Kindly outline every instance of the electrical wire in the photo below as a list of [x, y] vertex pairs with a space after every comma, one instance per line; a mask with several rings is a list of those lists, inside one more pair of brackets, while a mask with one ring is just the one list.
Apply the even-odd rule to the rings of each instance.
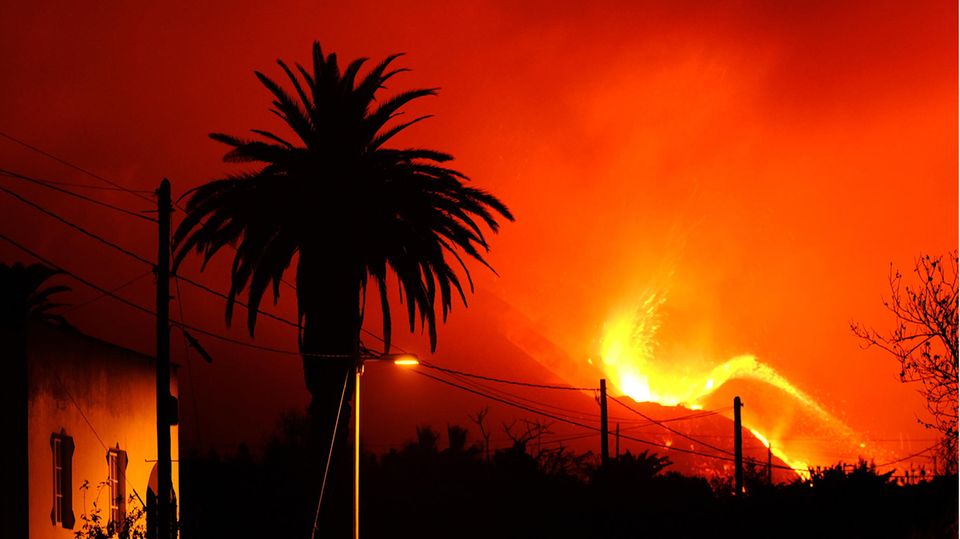
[[[132, 308], [155, 317], [157, 312], [131, 301], [100, 286], [56, 264], [0, 232], [0, 238], [51, 267], [72, 277], [83, 284]], [[201, 328], [188, 324], [171, 321], [171, 326], [184, 328], [220, 340], [262, 351], [285, 355], [330, 358], [348, 358], [353, 356], [346, 354], [324, 354], [305, 352], [298, 352], [270, 347], [247, 342], [229, 337]]]
[[[0, 131], [0, 136], [18, 144], [28, 149], [64, 165], [105, 183], [117, 190], [126, 192], [138, 197], [149, 202], [154, 201], [140, 193], [150, 193], [150, 191], [136, 190], [127, 188], [117, 183], [111, 181], [86, 169], [65, 160], [15, 137], [7, 133]], [[88, 188], [94, 186], [84, 186]]]
[[[109, 296], [107, 293], [98, 293], [96, 296], [86, 301], [77, 304], [71, 305], [60, 312], [61, 315], [65, 315], [84, 307]], [[153, 270], [149, 270], [109, 290], [109, 294], [115, 294], [121, 290], [145, 277], [153, 274]]]
[[[600, 428], [557, 416], [484, 393], [418, 370], [416, 373], [439, 382], [513, 407], [596, 432], [601, 432]], [[713, 459], [731, 462], [735, 461], [734, 457], [715, 454], [663, 444], [620, 433], [620, 438], [671, 451], [695, 455]], [[774, 464], [773, 468], [805, 473], [809, 470]]]
[[442, 367], [421, 361], [421, 365], [428, 368], [448, 373], [499, 383], [528, 387], [542, 389], [582, 391], [598, 391], [597, 387], [579, 387], [543, 384], [519, 381], [505, 379], [471, 373]]
[[[659, 420], [659, 423], [664, 423], [685, 421], [705, 418], [720, 414], [721, 412], [732, 408], [730, 407], [726, 407], [708, 411], [700, 411], [685, 415], [661, 420]], [[635, 430], [641, 428], [647, 427], [652, 425], [656, 426], [656, 423], [652, 421], [644, 421], [643, 423], [636, 425], [632, 425], [623, 430]]]
[[731, 455], [734, 453], [690, 436], [667, 425], [646, 415], [614, 397], [608, 395], [608, 398], [630, 411], [675, 434], [684, 438], [719, 452]]
[[[116, 250], [121, 253], [135, 260], [153, 267], [155, 263], [104, 237], [92, 232], [31, 200], [15, 192], [0, 186], [0, 190], [16, 198], [22, 202], [97, 241]], [[227, 295], [185, 276], [174, 274], [174, 276], [196, 288], [228, 301]], [[256, 310], [258, 314], [295, 328], [299, 326], [296, 322], [259, 309]], [[235, 299], [236, 304], [248, 309], [249, 305], [241, 300]]]
[[95, 199], [38, 179], [15, 172], [0, 168], [0, 175], [29, 182], [88, 202], [123, 213], [132, 217], [154, 223], [158, 220], [139, 213]]
[[45, 184], [85, 189], [89, 189], [103, 191], [125, 192], [132, 193], [144, 193], [148, 194], [154, 192], [149, 190], [136, 190], [119, 187], [104, 186], [56, 180], [45, 179], [41, 181]]
[[471, 379], [453, 374], [447, 374], [456, 379], [461, 383], [498, 396], [516, 401], [523, 401], [539, 407], [552, 409], [556, 414], [564, 416], [571, 419], [599, 421], [600, 415], [596, 413], [589, 413], [570, 409], [531, 399], [483, 384]]
[[0, 190], [54, 219], [59, 221], [67, 226], [76, 230], [91, 238], [104, 244], [136, 260], [146, 264], [152, 267], [155, 263], [129, 250], [118, 244], [88, 230], [83, 227], [36, 203], [19, 194], [0, 185]]
[[918, 457], [932, 450], [936, 449], [939, 444], [935, 444], [931, 446], [916, 453], [891, 461], [880, 464], [874, 465], [878, 468], [889, 466], [895, 464]]
[[[600, 428], [564, 418], [556, 415], [502, 399], [461, 385], [421, 371], [413, 371], [418, 374], [450, 386], [517, 408], [559, 421], [590, 430], [600, 432]], [[630, 440], [660, 448], [698, 455], [721, 460], [733, 461], [732, 457], [727, 457], [676, 447], [674, 447], [631, 436], [625, 436], [621, 434], [621, 437]]]

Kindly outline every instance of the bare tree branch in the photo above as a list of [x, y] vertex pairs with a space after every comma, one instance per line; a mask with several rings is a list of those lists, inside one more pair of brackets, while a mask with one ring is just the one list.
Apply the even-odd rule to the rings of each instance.
[[894, 356], [900, 365], [900, 380], [905, 383], [920, 383], [919, 391], [925, 398], [930, 421], [918, 419], [919, 423], [928, 428], [936, 430], [942, 435], [941, 451], [947, 473], [956, 473], [958, 453], [958, 254], [955, 249], [945, 257], [925, 255], [916, 260], [913, 271], [919, 284], [904, 283], [904, 276], [891, 265], [889, 277], [890, 298], [884, 301], [884, 307], [894, 315], [895, 327], [886, 334], [852, 322], [850, 328], [855, 335], [864, 341], [866, 347], [875, 346]]

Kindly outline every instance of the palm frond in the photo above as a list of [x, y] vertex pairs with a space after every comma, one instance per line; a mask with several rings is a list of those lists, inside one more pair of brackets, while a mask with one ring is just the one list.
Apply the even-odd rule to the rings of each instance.
[[213, 181], [189, 192], [187, 214], [174, 233], [176, 267], [190, 251], [199, 253], [205, 265], [226, 245], [235, 245], [226, 313], [229, 324], [238, 298], [245, 293], [248, 300], [247, 329], [254, 334], [258, 309], [269, 287], [276, 303], [282, 277], [296, 255], [301, 258], [297, 269], [299, 338], [303, 346], [304, 323], [318, 319], [316, 310], [329, 308], [309, 284], [320, 280], [325, 291], [338, 290], [357, 299], [355, 314], [343, 313], [342, 328], [353, 327], [350, 317], [363, 317], [361, 302], [369, 279], [378, 287], [385, 347], [389, 351], [393, 333], [387, 285], [395, 277], [401, 303], [406, 305], [406, 322], [412, 332], [418, 324], [429, 336], [432, 349], [437, 345], [437, 314], [445, 321], [456, 297], [467, 305], [466, 287], [475, 290], [467, 259], [491, 269], [484, 257], [489, 247], [484, 231], [498, 232], [501, 219], [514, 220], [507, 206], [488, 192], [467, 185], [468, 177], [448, 165], [454, 158], [447, 153], [425, 148], [394, 149], [385, 147], [398, 134], [431, 116], [427, 115], [392, 124], [409, 102], [437, 93], [436, 87], [402, 91], [373, 106], [386, 81], [408, 69], [392, 67], [401, 54], [390, 55], [363, 74], [364, 57], [348, 63], [341, 73], [336, 54], [325, 54], [318, 41], [312, 49], [312, 67], [277, 61], [292, 90], [288, 91], [261, 72], [255, 75], [274, 97], [272, 110], [300, 138], [289, 140], [266, 130], [251, 130], [263, 139], [251, 140], [215, 132], [210, 137], [231, 147], [224, 160], [258, 165], [258, 170]]

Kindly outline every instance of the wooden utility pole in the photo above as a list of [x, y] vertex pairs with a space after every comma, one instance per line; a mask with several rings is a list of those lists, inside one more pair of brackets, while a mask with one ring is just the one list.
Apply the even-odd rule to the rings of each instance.
[[170, 392], [170, 337], [169, 314], [170, 246], [171, 190], [169, 180], [164, 179], [157, 190], [158, 208], [158, 254], [156, 270], [156, 309], [157, 315], [156, 338], [156, 408], [157, 430], [157, 525], [158, 539], [169, 539], [173, 537], [172, 531], [173, 517], [171, 506], [172, 478], [170, 419], [172, 403]]
[[743, 490], [743, 473], [742, 450], [742, 433], [741, 412], [742, 402], [739, 396], [735, 396], [733, 405], [734, 411], [734, 446], [735, 468], [735, 495], [738, 497], [742, 496]]
[[606, 379], [600, 379], [600, 399], [601, 421], [601, 462], [604, 467], [609, 463], [608, 425], [607, 399], [606, 386]]

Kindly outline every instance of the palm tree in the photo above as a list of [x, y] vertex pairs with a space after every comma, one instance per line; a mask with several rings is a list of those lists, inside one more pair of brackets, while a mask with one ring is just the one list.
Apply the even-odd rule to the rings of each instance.
[[[66, 325], [65, 319], [50, 311], [60, 305], [50, 301], [51, 296], [69, 290], [66, 286], [47, 286], [46, 281], [60, 272], [43, 265], [16, 263], [12, 265], [0, 264], [0, 344], [5, 360], [0, 367], [4, 369], [0, 386], [0, 432], [8, 433], [14, 441], [13, 461], [0, 468], [0, 484], [9, 485], [14, 491], [22, 493], [29, 492], [27, 468], [28, 450], [27, 438], [28, 426], [29, 374], [27, 348], [27, 329], [34, 322], [52, 322]], [[13, 528], [9, 531], [12, 536], [24, 537], [28, 536], [28, 515], [27, 496], [20, 495], [3, 504], [2, 521]]]
[[41, 321], [66, 325], [65, 318], [50, 311], [63, 305], [49, 302], [52, 295], [71, 290], [66, 286], [45, 286], [46, 281], [61, 272], [41, 264], [33, 264], [26, 266], [20, 262], [10, 265], [0, 263], [0, 327], [7, 331], [15, 329], [20, 332], [32, 322]]
[[[353, 61], [341, 72], [335, 54], [324, 55], [318, 42], [313, 45], [312, 70], [278, 61], [296, 96], [260, 72], [255, 74], [273, 96], [273, 109], [295, 136], [291, 141], [269, 131], [251, 130], [260, 137], [252, 140], [216, 133], [210, 137], [231, 147], [224, 161], [255, 164], [255, 170], [211, 181], [189, 192], [185, 218], [174, 233], [176, 267], [192, 249], [202, 255], [205, 264], [226, 245], [236, 245], [225, 315], [229, 325], [237, 296], [246, 291], [248, 299], [247, 329], [253, 335], [262, 298], [270, 286], [276, 304], [285, 270], [296, 260], [299, 344], [307, 387], [312, 396], [310, 410], [324, 441], [330, 438], [344, 383], [348, 398], [354, 392], [350, 375], [358, 362], [367, 284], [372, 280], [378, 290], [383, 319], [384, 352], [390, 352], [391, 320], [387, 289], [388, 277], [397, 281], [411, 331], [418, 321], [429, 333], [431, 349], [436, 349], [437, 306], [444, 321], [456, 295], [467, 305], [459, 268], [473, 290], [465, 257], [489, 267], [483, 257], [489, 248], [480, 224], [496, 232], [499, 217], [514, 220], [506, 206], [493, 195], [468, 185], [466, 176], [444, 165], [453, 157], [430, 149], [387, 149], [385, 144], [406, 128], [429, 116], [390, 125], [408, 102], [437, 93], [435, 89], [409, 90], [379, 102], [375, 96], [388, 80], [407, 69], [391, 67], [399, 55], [392, 55], [360, 77], [365, 58]], [[336, 434], [339, 447], [346, 447], [346, 421]]]

